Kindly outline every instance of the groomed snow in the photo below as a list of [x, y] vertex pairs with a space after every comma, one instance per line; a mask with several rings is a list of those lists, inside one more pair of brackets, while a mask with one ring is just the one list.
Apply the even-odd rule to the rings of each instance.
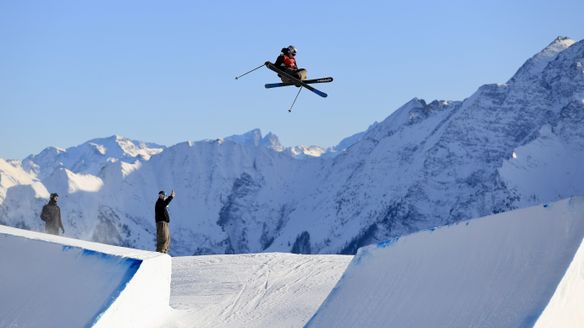
[[13, 228], [0, 225], [0, 312], [0, 327], [138, 327], [142, 328], [201, 327], [271, 327], [300, 327], [304, 325], [326, 297], [351, 261], [352, 256], [334, 255], [299, 255], [278, 253], [184, 257], [172, 258], [172, 287], [171, 286], [171, 258], [163, 254], [90, 242]]
[[238, 327], [271, 328], [301, 327], [305, 324], [327, 296], [346, 268], [353, 256], [336, 255], [300, 255], [281, 253], [265, 253], [261, 254], [229, 255], [216, 255], [189, 257], [174, 257], [171, 296], [171, 306], [177, 310], [173, 319], [164, 327], [193, 327], [234, 328]]
[[0, 327], [132, 327], [157, 327], [170, 312], [169, 301], [171, 261], [169, 256], [157, 253], [105, 245], [7, 227], [0, 225], [0, 307]]
[[207, 327], [221, 328], [316, 327], [579, 327], [584, 320], [584, 243], [584, 197], [575, 197], [561, 201], [486, 217], [410, 235], [399, 239], [361, 248], [355, 257], [338, 255], [300, 255], [281, 253], [173, 257], [171, 282], [171, 258], [163, 254], [105, 245], [0, 226], [0, 327], [162, 327], [166, 328]]
[[306, 327], [450, 327], [581, 327], [584, 322], [584, 247], [584, 197], [575, 197], [553, 203], [481, 218], [434, 230], [416, 233], [395, 241], [361, 248], [334, 289]]

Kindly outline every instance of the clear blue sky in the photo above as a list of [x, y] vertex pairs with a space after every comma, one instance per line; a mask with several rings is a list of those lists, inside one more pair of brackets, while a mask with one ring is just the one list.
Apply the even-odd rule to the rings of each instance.
[[[183, 141], [222, 137], [261, 127], [263, 133], [274, 132], [286, 146], [299, 144], [329, 146], [354, 133], [364, 130], [373, 122], [382, 120], [411, 98], [461, 100], [469, 96], [483, 83], [505, 83], [523, 62], [561, 34], [579, 40], [584, 39], [584, 0], [528, 1], [491, 0], [487, 1], [140, 1], [43, 1], [0, 1], [0, 158], [20, 159], [47, 146], [69, 147], [94, 138], [117, 134], [136, 139], [170, 145]], [[296, 88], [264, 89], [264, 83], [277, 82], [277, 78], [265, 68], [236, 82], [235, 76], [276, 57], [280, 49], [292, 43], [300, 50], [297, 57], [300, 65], [308, 69], [309, 77], [334, 76], [335, 82], [319, 87], [330, 95], [326, 100], [306, 91], [302, 92], [293, 113], [286, 112], [296, 93]]]

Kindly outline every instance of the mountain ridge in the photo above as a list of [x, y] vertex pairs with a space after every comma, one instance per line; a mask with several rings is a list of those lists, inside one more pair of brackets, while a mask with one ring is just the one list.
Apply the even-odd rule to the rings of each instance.
[[[335, 147], [283, 147], [274, 133], [262, 136], [260, 129], [222, 139], [184, 142], [168, 147], [131, 141], [127, 145], [136, 152], [121, 153], [121, 158], [108, 157], [107, 147], [93, 140], [75, 148], [83, 155], [66, 157], [68, 150], [52, 149], [45, 155], [0, 165], [0, 195], [5, 195], [0, 206], [0, 223], [42, 230], [37, 214], [50, 191], [63, 190], [62, 201], [66, 223], [76, 237], [142, 248], [151, 248], [154, 229], [152, 207], [157, 191], [175, 189], [177, 196], [170, 207], [174, 255], [274, 251], [324, 253], [353, 253], [361, 246], [428, 228], [545, 202], [584, 193], [584, 173], [579, 164], [584, 157], [584, 77], [584, 42], [559, 38], [528, 60], [506, 84], [485, 84], [463, 101], [412, 99], [379, 123], [375, 122], [366, 130], [344, 139]], [[545, 185], [550, 181], [557, 181], [551, 194]], [[106, 140], [111, 145], [124, 137], [114, 136]], [[538, 176], [543, 172], [552, 178], [546, 180]]]

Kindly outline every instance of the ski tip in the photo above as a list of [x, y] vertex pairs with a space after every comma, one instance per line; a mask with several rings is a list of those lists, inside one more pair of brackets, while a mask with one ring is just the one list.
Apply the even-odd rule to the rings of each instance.
[[317, 91], [314, 91], [316, 94], [324, 98], [328, 97], [328, 94], [322, 91], [315, 89]]

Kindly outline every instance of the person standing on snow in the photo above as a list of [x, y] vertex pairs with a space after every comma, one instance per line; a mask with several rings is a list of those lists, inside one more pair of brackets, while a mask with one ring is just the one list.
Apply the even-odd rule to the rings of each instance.
[[[276, 60], [275, 65], [278, 68], [296, 77], [301, 80], [307, 79], [307, 71], [303, 68], [299, 69], [295, 57], [298, 49], [291, 45], [281, 50], [281, 53]], [[280, 77], [283, 83], [293, 82], [280, 75]]]
[[49, 203], [43, 206], [42, 211], [40, 217], [45, 223], [45, 231], [50, 234], [59, 235], [59, 227], [65, 234], [65, 230], [62, 223], [61, 216], [60, 208], [57, 204], [59, 197], [57, 193], [51, 193]]
[[169, 223], [170, 219], [167, 208], [175, 196], [174, 189], [167, 198], [164, 191], [160, 191], [158, 195], [158, 199], [155, 205], [155, 218], [157, 231], [156, 236], [157, 243], [156, 244], [156, 251], [163, 253], [168, 253], [170, 242], [170, 238]]

